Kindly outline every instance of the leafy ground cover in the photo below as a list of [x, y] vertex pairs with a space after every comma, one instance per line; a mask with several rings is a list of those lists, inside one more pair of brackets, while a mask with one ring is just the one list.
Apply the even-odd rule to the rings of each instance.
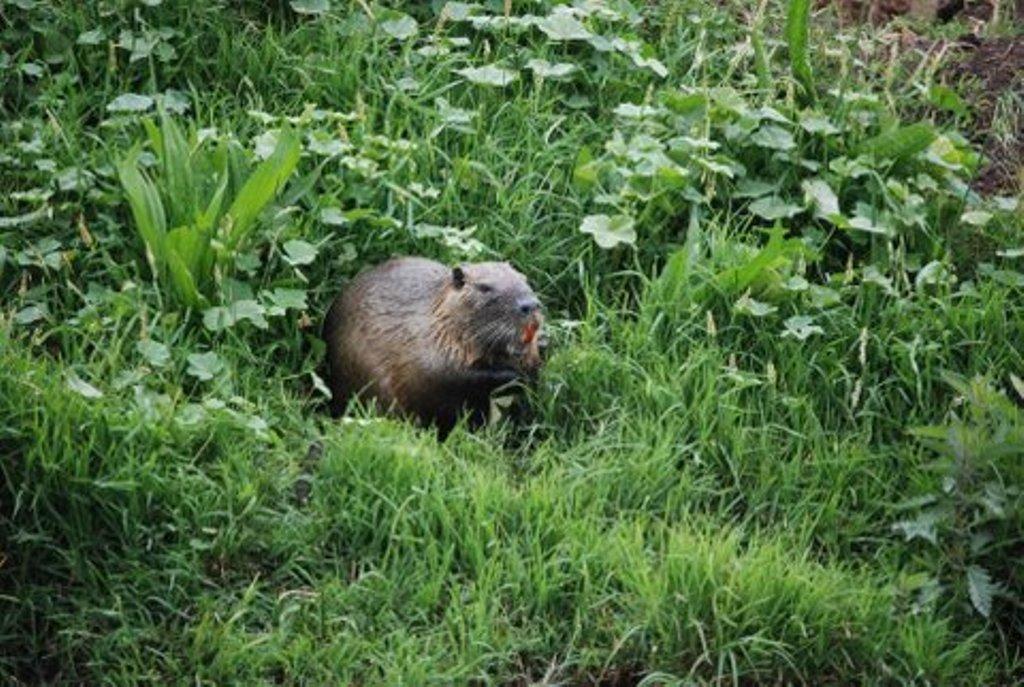
[[[387, 684], [1012, 684], [1021, 678], [1024, 448], [1024, 224], [1019, 186], [977, 187], [985, 136], [1011, 141], [1024, 104], [1008, 90], [995, 114], [930, 51], [925, 57], [887, 41], [887, 30], [838, 24], [831, 7], [811, 14], [809, 3], [454, 2], [375, 4], [332, 1], [52, 3], [6, 0], [0, 6], [0, 670], [4, 683]], [[437, 443], [431, 433], [356, 411], [341, 422], [325, 417], [318, 324], [333, 294], [359, 269], [398, 252], [452, 261], [502, 256], [526, 272], [547, 306], [553, 337], [550, 363], [516, 419]], [[992, 40], [1019, 41], [1019, 27], [1003, 16]]]

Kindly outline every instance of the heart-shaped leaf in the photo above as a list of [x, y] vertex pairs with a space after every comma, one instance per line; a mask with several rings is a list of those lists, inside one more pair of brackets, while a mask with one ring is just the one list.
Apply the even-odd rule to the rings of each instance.
[[510, 84], [518, 79], [518, 74], [510, 70], [494, 65], [488, 65], [481, 67], [473, 67], [455, 70], [455, 72], [470, 82], [481, 85], [500, 87]]
[[225, 367], [224, 363], [215, 352], [190, 354], [187, 359], [188, 365], [186, 373], [203, 381], [207, 381], [212, 379], [223, 371]]
[[815, 334], [823, 334], [824, 330], [819, 326], [813, 324], [813, 318], [803, 315], [798, 315], [788, 318], [784, 323], [783, 337], [791, 337], [802, 341]]
[[776, 195], [761, 197], [750, 204], [749, 208], [751, 212], [760, 217], [769, 221], [773, 221], [784, 218], [788, 218], [800, 213], [803, 209], [801, 206], [786, 202]]
[[329, 0], [291, 0], [290, 5], [293, 11], [300, 14], [311, 15], [319, 15], [330, 11], [330, 4]]
[[636, 235], [634, 228], [634, 220], [630, 217], [622, 214], [611, 216], [601, 214], [587, 216], [583, 220], [580, 227], [581, 232], [591, 234], [599, 247], [606, 249], [613, 248], [620, 244], [635, 245]]
[[816, 216], [828, 219], [840, 214], [839, 202], [835, 193], [827, 182], [819, 177], [803, 181], [802, 186], [806, 199], [812, 202], [816, 211]]
[[383, 31], [390, 36], [398, 40], [406, 40], [416, 35], [418, 31], [419, 26], [417, 21], [409, 15], [400, 14], [394, 18], [381, 22], [380, 26]]
[[66, 378], [66, 382], [69, 389], [82, 396], [89, 399], [101, 398], [104, 394], [94, 386], [83, 380], [73, 371], [68, 371]]
[[150, 96], [131, 93], [126, 93], [118, 96], [106, 106], [107, 111], [116, 113], [121, 112], [143, 112], [148, 110], [154, 106], [154, 99]]
[[532, 59], [528, 61], [526, 66], [533, 71], [535, 75], [541, 78], [556, 79], [564, 78], [574, 73], [578, 69], [576, 65], [569, 63], [551, 63], [546, 60], [540, 59]]
[[170, 351], [167, 346], [162, 343], [149, 339], [137, 341], [136, 347], [137, 351], [145, 358], [148, 363], [154, 367], [163, 367], [170, 359]]
[[550, 15], [537, 22], [537, 26], [549, 39], [557, 41], [584, 40], [589, 40], [592, 36], [585, 26], [569, 12], [556, 10]]
[[756, 317], [764, 317], [777, 311], [777, 307], [770, 304], [761, 302], [751, 298], [746, 294], [736, 301], [733, 308], [735, 312]]
[[302, 240], [288, 240], [283, 247], [285, 261], [294, 266], [311, 264], [315, 260], [318, 251], [314, 245]]
[[751, 136], [751, 141], [755, 144], [761, 147], [783, 151], [791, 150], [796, 147], [796, 142], [790, 132], [776, 125], [764, 125]]

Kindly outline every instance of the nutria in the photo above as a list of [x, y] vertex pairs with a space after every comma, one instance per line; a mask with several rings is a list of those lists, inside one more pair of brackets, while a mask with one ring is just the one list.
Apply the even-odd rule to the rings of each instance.
[[358, 275], [334, 301], [325, 319], [323, 337], [327, 345], [328, 382], [332, 393], [332, 412], [342, 414], [353, 395], [436, 427], [442, 441], [464, 413], [473, 428], [486, 422], [491, 392], [511, 382], [534, 377], [542, 362], [543, 334], [539, 331], [543, 321], [539, 302], [524, 276], [505, 261], [465, 264], [451, 268], [426, 258], [409, 257], [392, 259]]

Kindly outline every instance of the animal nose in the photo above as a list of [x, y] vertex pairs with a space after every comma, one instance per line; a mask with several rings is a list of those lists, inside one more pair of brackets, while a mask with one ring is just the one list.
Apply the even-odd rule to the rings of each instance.
[[520, 313], [524, 315], [528, 315], [539, 309], [540, 305], [539, 301], [535, 298], [529, 297], [518, 300], [517, 305]]

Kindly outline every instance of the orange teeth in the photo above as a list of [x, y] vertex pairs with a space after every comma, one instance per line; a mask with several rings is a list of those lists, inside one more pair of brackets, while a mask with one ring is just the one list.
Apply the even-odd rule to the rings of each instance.
[[522, 342], [526, 344], [532, 343], [539, 328], [539, 324], [532, 322], [524, 326]]

